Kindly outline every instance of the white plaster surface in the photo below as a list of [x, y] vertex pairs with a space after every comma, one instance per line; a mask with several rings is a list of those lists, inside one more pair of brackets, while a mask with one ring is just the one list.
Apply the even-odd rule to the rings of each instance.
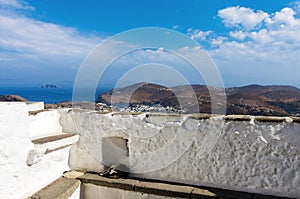
[[[196, 137], [191, 147], [177, 160], [163, 169], [148, 173], [134, 174], [139, 177], [181, 182], [191, 184], [203, 185], [240, 191], [244, 191], [281, 196], [294, 197], [298, 198], [300, 195], [300, 149], [293, 142], [288, 142], [286, 137], [287, 133], [284, 129], [289, 129], [291, 125], [298, 135], [293, 138], [298, 141], [300, 137], [300, 128], [299, 124], [289, 123], [256, 123], [252, 125], [248, 122], [236, 122], [234, 121], [226, 122], [224, 131], [212, 151], [203, 157], [199, 156], [199, 148], [202, 144], [203, 133], [201, 127], [204, 121], [200, 121], [200, 130]], [[131, 152], [137, 151], [146, 146], [146, 145], [137, 141], [132, 141], [130, 147]], [[146, 144], [156, 148], [160, 148], [159, 139]]]
[[37, 111], [45, 109], [44, 108], [44, 102], [29, 102], [27, 103], [28, 109], [28, 111]]
[[[41, 161], [44, 156], [46, 155], [47, 151], [52, 151], [57, 149], [60, 148], [74, 144], [79, 141], [79, 136], [77, 135], [73, 135], [73, 136], [62, 139], [52, 141], [41, 144], [34, 144], [34, 145], [33, 149], [29, 150], [26, 162], [28, 166], [35, 164], [40, 161]], [[59, 134], [53, 134], [56, 135], [61, 135], [66, 133], [61, 133]]]
[[62, 128], [59, 123], [60, 115], [58, 110], [47, 110], [49, 111], [44, 111], [39, 113], [35, 115], [31, 115], [29, 116], [30, 120], [30, 127], [29, 125], [30, 131], [30, 138], [34, 139], [35, 138], [51, 134], [62, 132]]
[[123, 190], [105, 187], [103, 186], [98, 186], [91, 184], [86, 183], [82, 184], [82, 189], [81, 198], [84, 199], [171, 199], [171, 197], [154, 195], [150, 194], [143, 193], [130, 191]]
[[11, 102], [12, 103], [5, 102], [1, 102], [0, 105], [0, 165], [0, 174], [1, 178], [0, 185], [0, 198], [9, 198], [24, 185], [19, 184], [20, 180], [19, 175], [26, 166], [26, 161], [27, 151], [30, 145], [29, 132], [28, 126], [29, 122], [27, 115], [28, 115], [28, 111], [27, 107], [25, 103]]
[[80, 199], [80, 194], [81, 190], [80, 192], [81, 186], [82, 185], [78, 186], [78, 187], [68, 199]]
[[30, 136], [30, 120], [28, 114], [28, 108], [25, 103], [13, 102], [1, 102], [0, 105], [0, 174], [1, 178], [0, 183], [0, 198], [6, 198], [15, 199], [26, 198], [50, 183], [62, 175], [63, 171], [69, 170], [68, 164], [68, 160], [70, 147], [55, 151], [45, 155], [39, 163], [29, 166], [26, 163], [28, 152], [35, 146], [31, 143]]
[[[111, 119], [101, 119], [102, 117], [107, 118], [111, 118], [110, 114], [106, 114], [104, 115], [91, 112], [87, 112], [83, 111], [75, 112], [71, 111], [71, 112], [61, 110], [61, 117], [60, 121], [64, 131], [71, 131], [76, 132], [80, 135], [80, 139], [78, 143], [71, 148], [70, 153], [70, 157], [69, 164], [71, 169], [78, 170], [103, 171], [104, 166], [102, 163], [103, 159], [102, 150], [102, 138], [105, 137], [117, 136], [120, 137], [127, 136], [127, 134], [123, 133], [126, 129], [116, 129], [112, 131], [112, 125], [114, 125]], [[109, 154], [113, 157], [114, 153]]]
[[[131, 170], [131, 175], [146, 178], [180, 182], [196, 185], [205, 185], [220, 188], [281, 196], [300, 197], [300, 150], [299, 146], [300, 132], [300, 124], [292, 122], [291, 118], [286, 119], [285, 122], [272, 121], [266, 122], [259, 122], [253, 117], [248, 121], [238, 121], [234, 118], [225, 120], [223, 116], [216, 116], [209, 119], [193, 119], [186, 116], [182, 117], [154, 116], [147, 117], [143, 114], [135, 116], [112, 114], [99, 114], [94, 112], [74, 111], [66, 112], [61, 112], [62, 116], [60, 121], [63, 129], [71, 129], [70, 123], [65, 121], [73, 121], [80, 138], [80, 142], [72, 147], [70, 158], [70, 167], [74, 169], [82, 169], [100, 171], [103, 167], [102, 138], [114, 136], [128, 139], [129, 157], [125, 156], [115, 163], [127, 163]], [[190, 144], [179, 139], [191, 138], [190, 132], [197, 131]], [[169, 157], [176, 156], [182, 147], [187, 149], [183, 154], [170, 161]], [[138, 172], [142, 167], [147, 171], [152, 168], [158, 169], [150, 172]], [[160, 152], [155, 156], [148, 156], [153, 152]], [[176, 144], [171, 147], [165, 147], [171, 143]], [[109, 155], [114, 155], [113, 149]]]
[[21, 192], [19, 189], [17, 194], [24, 197], [14, 197], [17, 198], [23, 198], [28, 197], [52, 182], [61, 176], [64, 171], [71, 170], [68, 166], [68, 161], [70, 146], [60, 150], [55, 151], [45, 155], [40, 162], [29, 167], [24, 168], [24, 173], [19, 174], [23, 180], [19, 182], [22, 186]]

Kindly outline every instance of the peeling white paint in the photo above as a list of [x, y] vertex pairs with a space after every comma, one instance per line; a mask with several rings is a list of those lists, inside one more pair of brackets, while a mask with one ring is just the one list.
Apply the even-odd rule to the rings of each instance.
[[267, 144], [268, 144], [268, 142], [263, 136], [259, 136], [260, 139]]

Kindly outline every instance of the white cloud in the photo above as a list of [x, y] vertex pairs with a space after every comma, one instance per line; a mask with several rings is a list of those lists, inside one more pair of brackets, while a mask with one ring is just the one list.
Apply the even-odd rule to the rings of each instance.
[[219, 12], [219, 16], [223, 19], [224, 25], [232, 29], [223, 35], [226, 39], [221, 42], [217, 42], [221, 36], [216, 36], [211, 39], [210, 43], [214, 48], [208, 50], [220, 68], [225, 77], [225, 82], [231, 86], [235, 82], [239, 82], [243, 84], [255, 83], [268, 84], [291, 84], [300, 86], [299, 80], [300, 70], [299, 64], [300, 62], [300, 19], [295, 7], [286, 7], [274, 13], [268, 13], [261, 11], [254, 11], [250, 8], [234, 7], [225, 8]]
[[97, 44], [97, 40], [100, 41], [95, 37], [89, 37], [83, 36], [78, 32], [75, 29], [35, 20], [33, 19], [22, 16], [6, 16], [0, 14], [0, 47], [7, 50], [11, 51], [27, 53], [37, 56], [70, 56], [74, 57], [85, 54], [93, 47]]
[[252, 10], [254, 9], [242, 7], [237, 6], [235, 7], [229, 7], [218, 11], [218, 16], [221, 17], [224, 23], [227, 27], [240, 27], [249, 30], [256, 28], [263, 22], [263, 20], [270, 16], [269, 15], [269, 14], [265, 12], [259, 10], [257, 11]]
[[220, 37], [214, 38], [211, 40], [211, 45], [214, 46], [218, 46], [223, 44], [224, 42], [225, 41], [229, 39], [226, 37], [218, 36]]
[[27, 2], [19, 0], [0, 0], [0, 7], [11, 8], [20, 9], [29, 10], [33, 10], [35, 9], [31, 6], [29, 6]]
[[291, 8], [284, 8], [280, 11], [275, 13], [273, 17], [269, 18], [267, 18], [266, 23], [267, 26], [271, 29], [283, 29], [296, 30], [300, 29], [300, 20], [295, 18], [296, 12]]
[[57, 81], [66, 79], [71, 80], [74, 76], [81, 63], [88, 54], [102, 39], [96, 36], [90, 35], [83, 35], [76, 29], [42, 21], [29, 17], [23, 11], [25, 8], [27, 13], [34, 10], [25, 1], [7, 0], [0, 0], [0, 50], [0, 78], [16, 79], [16, 81], [23, 79], [27, 81], [35, 75], [36, 82], [44, 80], [44, 81], [57, 79]]
[[101, 39], [95, 36], [87, 35], [83, 35], [75, 29], [73, 28], [63, 26], [52, 23], [43, 22], [29, 17], [23, 14], [19, 14], [19, 9], [25, 9], [29, 6], [25, 1], [9, 0], [0, 0], [0, 6], [10, 6], [17, 10], [10, 10], [8, 13], [6, 8], [0, 7], [0, 48], [5, 50], [0, 53], [1, 60], [14, 60], [16, 65], [18, 63], [23, 63], [22, 59], [43, 60], [46, 64], [49, 61], [59, 62], [60, 59], [62, 66], [66, 60], [82, 60], [87, 55], [89, 51], [97, 45]]
[[193, 30], [194, 29], [188, 29], [188, 35], [192, 38], [190, 39], [201, 40], [203, 41], [206, 40], [208, 36], [213, 32], [211, 31], [202, 31], [197, 29]]
[[173, 29], [175, 30], [179, 28], [179, 25], [173, 25], [172, 28]]
[[13, 7], [17, 7], [17, 8], [21, 7], [21, 4], [16, 0], [0, 0], [0, 5], [9, 6]]
[[296, 18], [295, 15], [296, 12], [291, 8], [283, 8], [282, 10], [271, 15], [271, 17], [266, 18], [264, 23], [260, 29], [256, 30], [246, 31], [248, 30], [230, 32], [231, 37], [239, 37], [245, 39], [245, 38], [250, 39], [250, 41], [260, 47], [269, 47], [268, 50], [273, 51], [274, 44], [281, 44], [284, 49], [289, 49], [290, 46], [300, 45], [300, 18]]
[[295, 1], [289, 4], [291, 5], [289, 6], [293, 7], [296, 11], [299, 16], [300, 14], [300, 1]]
[[236, 39], [241, 40], [241, 41], [245, 39], [247, 35], [242, 31], [232, 31], [229, 33], [232, 38]]

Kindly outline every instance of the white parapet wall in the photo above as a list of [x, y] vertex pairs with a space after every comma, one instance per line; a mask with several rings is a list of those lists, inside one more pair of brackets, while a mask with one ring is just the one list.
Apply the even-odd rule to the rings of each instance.
[[33, 113], [29, 115], [30, 122], [29, 125], [30, 134], [30, 138], [35, 138], [55, 133], [62, 132], [62, 128], [59, 123], [60, 115], [58, 110], [49, 110], [45, 111], [42, 111], [37, 113]]
[[27, 103], [28, 109], [28, 111], [39, 111], [44, 109], [44, 102], [29, 102]]
[[[102, 171], [105, 163], [109, 166], [115, 164], [122, 164], [127, 166], [132, 176], [197, 185], [203, 185], [234, 190], [288, 197], [300, 197], [300, 129], [299, 118], [256, 117], [250, 116], [169, 115], [141, 114], [130, 115], [118, 113], [112, 113], [104, 114], [97, 112], [61, 110], [60, 123], [64, 131], [77, 132], [80, 136], [80, 141], [71, 147], [69, 164], [72, 169]], [[115, 147], [106, 143], [109, 139], [118, 141], [111, 142]], [[125, 145], [119, 141], [123, 139], [126, 143]]]

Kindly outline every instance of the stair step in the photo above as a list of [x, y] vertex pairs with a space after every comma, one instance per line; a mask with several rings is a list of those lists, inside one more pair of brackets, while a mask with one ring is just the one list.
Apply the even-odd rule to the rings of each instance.
[[70, 146], [75, 143], [79, 141], [79, 135], [71, 133], [58, 133], [38, 138], [31, 140], [34, 145], [33, 149], [29, 150], [27, 157], [27, 161], [26, 162], [28, 166], [30, 166], [40, 161], [43, 157], [43, 156], [47, 154], [67, 147]]
[[[84, 197], [86, 193], [88, 195], [90, 185], [94, 185], [99, 188], [98, 190], [100, 193], [104, 190], [110, 190], [111, 196], [110, 198], [116, 198], [114, 194], [120, 193], [120, 190], [134, 192], [138, 192], [142, 194], [148, 194], [150, 198], [162, 198], [166, 197], [170, 198], [192, 198], [215, 199], [230, 199], [228, 198], [242, 199], [291, 199], [289, 198], [272, 196], [245, 192], [207, 187], [203, 187], [194, 185], [190, 185], [173, 182], [166, 182], [158, 180], [152, 179], [146, 179], [129, 177], [125, 178], [106, 178], [101, 176], [97, 173], [87, 172], [82, 175], [76, 178], [82, 182], [81, 191]], [[97, 192], [93, 192], [94, 194]]]
[[80, 184], [80, 180], [73, 179], [64, 177], [61, 177], [56, 180], [39, 191], [27, 199], [66, 199], [68, 198], [79, 188]]
[[32, 142], [34, 144], [35, 148], [41, 150], [45, 150], [45, 153], [47, 153], [63, 148], [71, 145], [75, 143], [79, 140], [79, 135], [71, 133], [59, 133], [55, 134], [38, 138], [37, 139], [33, 139]]
[[220, 198], [216, 194], [208, 190], [191, 186], [178, 184], [173, 184], [160, 181], [149, 180], [129, 178], [119, 178], [115, 179], [111, 178], [106, 178], [94, 173], [86, 173], [78, 178], [83, 184], [83, 185], [87, 184], [91, 184], [102, 187], [108, 187], [114, 189], [136, 192], [147, 194], [158, 197], [159, 196], [163, 197], [198, 198], [204, 198], [206, 199], [211, 198], [211, 199]]
[[58, 133], [60, 134], [56, 134], [44, 137], [39, 138], [32, 140], [32, 143], [37, 144], [43, 144], [49, 142], [57, 141], [62, 139], [71, 137], [76, 136], [76, 134], [66, 133]]

